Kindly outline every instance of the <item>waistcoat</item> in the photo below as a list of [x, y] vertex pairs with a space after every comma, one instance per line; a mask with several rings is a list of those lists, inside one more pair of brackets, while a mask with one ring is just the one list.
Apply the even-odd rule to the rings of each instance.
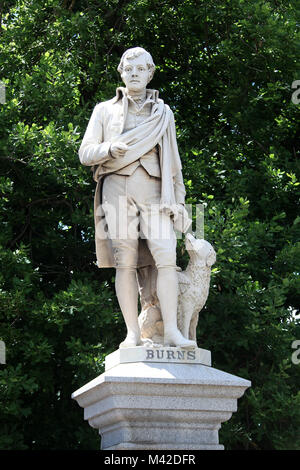
[[[143, 166], [147, 172], [150, 176], [161, 177], [158, 150], [156, 145], [152, 150], [144, 155], [138, 160], [120, 170], [115, 172], [115, 174], [126, 175], [132, 175], [139, 166]], [[152, 100], [146, 100], [140, 109], [139, 109], [129, 95], [128, 98], [128, 110], [124, 125], [124, 132], [131, 129], [135, 127], [151, 115]]]

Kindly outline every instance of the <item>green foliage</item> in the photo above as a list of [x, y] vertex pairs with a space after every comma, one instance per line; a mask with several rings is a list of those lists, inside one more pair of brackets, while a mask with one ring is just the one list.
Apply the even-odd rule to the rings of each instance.
[[[205, 237], [217, 250], [217, 262], [213, 269], [210, 295], [199, 321], [198, 344], [212, 350], [213, 366], [252, 380], [252, 387], [239, 402], [238, 412], [221, 428], [220, 439], [228, 449], [299, 449], [299, 365], [291, 363], [292, 342], [300, 337], [296, 316], [299, 312], [300, 221], [299, 216], [299, 164], [297, 160], [297, 120], [300, 108], [291, 101], [291, 83], [299, 78], [296, 62], [299, 37], [297, 26], [297, 5], [295, 1], [231, 0], [198, 1], [110, 0], [3, 0], [0, 10], [0, 80], [6, 85], [6, 104], [0, 104], [0, 217], [1, 221], [0, 242], [0, 338], [7, 346], [7, 364], [0, 366], [1, 449], [98, 449], [98, 435], [82, 420], [82, 410], [70, 398], [71, 392], [102, 372], [105, 355], [116, 348], [126, 332], [114, 294], [114, 272], [95, 267], [93, 212], [94, 183], [90, 171], [79, 164], [77, 151], [93, 106], [98, 102], [112, 97], [120, 80], [117, 70], [118, 60], [126, 48], [140, 44], [152, 53], [158, 68], [151, 85], [174, 110], [188, 202], [205, 205]], [[179, 251], [179, 264], [186, 262], [186, 254]]]

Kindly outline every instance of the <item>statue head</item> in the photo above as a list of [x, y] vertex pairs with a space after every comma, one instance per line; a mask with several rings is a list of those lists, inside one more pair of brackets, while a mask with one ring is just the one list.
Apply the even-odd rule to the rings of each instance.
[[[152, 56], [144, 49], [140, 47], [134, 47], [136, 48], [131, 48], [125, 51], [121, 58], [118, 68], [118, 70], [121, 75], [121, 77], [127, 88], [131, 88], [136, 89], [140, 86], [146, 86], [150, 82], [153, 77], [155, 69], [155, 65], [153, 61]], [[136, 78], [136, 83], [132, 75], [135, 71], [140, 76]]]

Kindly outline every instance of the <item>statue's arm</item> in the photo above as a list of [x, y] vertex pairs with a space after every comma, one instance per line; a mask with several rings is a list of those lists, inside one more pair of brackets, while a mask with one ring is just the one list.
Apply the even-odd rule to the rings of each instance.
[[[176, 203], [184, 206], [185, 204], [185, 198], [186, 192], [183, 180], [182, 172], [180, 169], [175, 176], [174, 179], [174, 187], [175, 197]], [[172, 111], [170, 109], [170, 123], [171, 141], [174, 147], [172, 151], [177, 153], [178, 155], [179, 160], [180, 158], [178, 151], [176, 135], [176, 129], [174, 115]]]
[[185, 198], [186, 192], [183, 180], [182, 172], [180, 170], [175, 176], [174, 181], [174, 185], [175, 199], [177, 204], [185, 205]]
[[107, 141], [103, 141], [103, 123], [104, 117], [103, 113], [106, 112], [101, 104], [97, 104], [94, 108], [93, 112], [90, 119], [85, 133], [79, 150], [79, 155], [80, 161], [83, 165], [90, 166], [101, 164], [110, 159], [110, 155], [109, 151], [111, 142]]

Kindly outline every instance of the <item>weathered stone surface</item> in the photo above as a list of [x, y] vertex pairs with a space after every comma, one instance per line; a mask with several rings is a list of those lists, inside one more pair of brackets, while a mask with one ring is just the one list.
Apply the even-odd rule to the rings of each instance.
[[227, 421], [237, 409], [237, 400], [251, 384], [249, 381], [202, 364], [152, 363], [137, 362], [116, 365], [72, 394], [72, 396], [84, 410], [84, 417], [92, 427], [97, 428], [102, 437], [101, 448], [106, 450], [139, 449], [149, 450], [182, 449], [186, 450], [197, 449], [224, 449], [219, 443], [218, 432], [222, 422]]

